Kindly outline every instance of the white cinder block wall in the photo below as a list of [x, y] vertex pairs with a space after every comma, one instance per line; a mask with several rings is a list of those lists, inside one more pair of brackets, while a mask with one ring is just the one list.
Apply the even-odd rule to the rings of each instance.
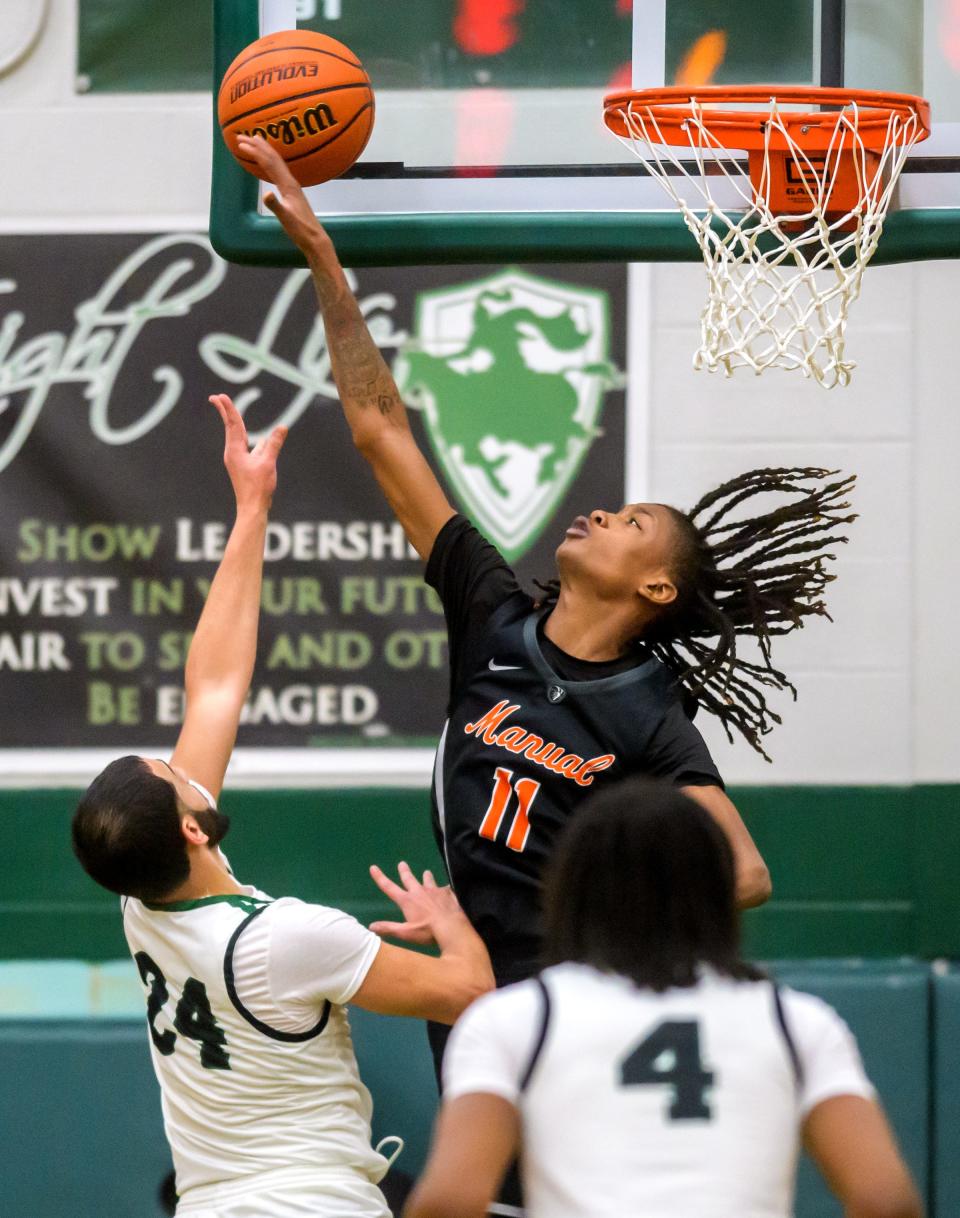
[[[77, 94], [76, 83], [77, 0], [48, 0], [48, 14], [41, 36], [27, 59], [0, 77], [0, 231], [128, 231], [205, 226], [209, 202], [212, 99], [198, 94], [128, 95]], [[0, 20], [6, 20], [7, 3], [17, 10], [41, 10], [44, 0], [1, 0]]]
[[[704, 287], [699, 266], [655, 266], [650, 276], [650, 308], [635, 311], [650, 329], [636, 348], [649, 351], [649, 495], [686, 507], [718, 480], [756, 465], [806, 464], [856, 471], [860, 478], [850, 544], [839, 551], [830, 599], [836, 623], [816, 621], [778, 646], [776, 657], [797, 682], [799, 702], [782, 701], [785, 723], [768, 740], [775, 764], [770, 767], [741, 744], [730, 748], [704, 715], [704, 725], [727, 779], [734, 782], [839, 783], [953, 782], [960, 780], [960, 656], [954, 627], [960, 593], [960, 419], [956, 388], [960, 333], [960, 262], [871, 269], [851, 315], [849, 351], [859, 364], [849, 389], [826, 392], [794, 375], [741, 375], [729, 381], [690, 369]], [[202, 228], [209, 198], [210, 98], [199, 95], [103, 97], [75, 93], [76, 0], [51, 0], [46, 27], [30, 58], [0, 79], [0, 232]], [[27, 7], [41, 0], [12, 0]]]
[[811, 465], [858, 473], [855, 506], [861, 518], [849, 527], [850, 545], [839, 547], [828, 599], [835, 621], [812, 620], [805, 629], [779, 641], [774, 658], [799, 687], [798, 703], [780, 699], [785, 723], [767, 738], [774, 765], [769, 765], [741, 743], [731, 749], [704, 716], [704, 728], [731, 781], [872, 783], [949, 782], [960, 778], [957, 728], [960, 723], [960, 659], [953, 606], [960, 591], [957, 533], [960, 520], [960, 422], [957, 411], [957, 351], [960, 340], [960, 262], [869, 268], [861, 297], [851, 308], [848, 353], [859, 363], [849, 388], [827, 391], [795, 374], [743, 372], [730, 378], [691, 370], [705, 288], [703, 270], [697, 265], [653, 267], [651, 297], [651, 494], [689, 507], [703, 491], [739, 471], [761, 465]]

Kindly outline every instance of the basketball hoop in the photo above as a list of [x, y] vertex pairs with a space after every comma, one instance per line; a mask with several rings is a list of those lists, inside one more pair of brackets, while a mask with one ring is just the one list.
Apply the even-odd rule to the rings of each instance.
[[[929, 103], [913, 95], [803, 86], [706, 86], [694, 89], [676, 87], [611, 93], [604, 102], [605, 124], [634, 152], [677, 204], [703, 252], [709, 285], [708, 301], [701, 316], [701, 342], [693, 366], [731, 374], [736, 366], [751, 366], [757, 374], [773, 366], [800, 371], [827, 388], [848, 383], [855, 364], [843, 358], [848, 307], [859, 296], [863, 272], [875, 252], [899, 176], [912, 146], [930, 135]], [[717, 201], [712, 183], [724, 186], [724, 205]], [[732, 149], [747, 152], [746, 162], [729, 156]]]

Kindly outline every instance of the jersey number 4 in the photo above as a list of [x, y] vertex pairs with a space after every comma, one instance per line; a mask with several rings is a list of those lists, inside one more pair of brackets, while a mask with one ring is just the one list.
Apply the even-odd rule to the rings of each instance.
[[[229, 1054], [226, 1049], [226, 1037], [212, 1012], [204, 984], [193, 977], [187, 979], [176, 1007], [174, 1027], [181, 1035], [200, 1044], [200, 1064], [207, 1069], [230, 1069]], [[165, 977], [149, 955], [141, 951], [134, 956], [143, 983], [150, 987], [147, 1002], [147, 1015], [151, 1038], [158, 1052], [167, 1057], [175, 1051], [177, 1033], [169, 1028], [161, 1032], [156, 1026], [156, 1020], [169, 996]]]
[[662, 1022], [620, 1062], [620, 1082], [622, 1086], [668, 1085], [674, 1093], [667, 1113], [671, 1121], [711, 1119], [712, 1112], [704, 1097], [705, 1090], [714, 1084], [714, 1073], [704, 1068], [701, 1057], [698, 1021], [693, 1020]]
[[513, 772], [503, 767], [496, 767], [493, 791], [479, 831], [480, 836], [489, 840], [496, 840], [512, 795], [516, 794], [517, 806], [505, 844], [510, 849], [521, 853], [525, 848], [530, 830], [529, 811], [542, 784], [530, 778], [520, 778], [513, 784]]

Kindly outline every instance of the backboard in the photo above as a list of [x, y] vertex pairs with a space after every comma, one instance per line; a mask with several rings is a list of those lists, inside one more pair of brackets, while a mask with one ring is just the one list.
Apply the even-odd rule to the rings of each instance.
[[[387, 7], [360, 0], [215, 0], [214, 90], [234, 55], [262, 34], [298, 26], [321, 30], [348, 44], [364, 62], [377, 92], [377, 118], [372, 138], [358, 164], [345, 176], [307, 192], [348, 264], [548, 260], [697, 260], [700, 250], [656, 182], [603, 125], [602, 98], [611, 90], [678, 82], [713, 83], [827, 84], [918, 93], [932, 102], [934, 133], [910, 158], [899, 188], [899, 210], [889, 217], [875, 262], [960, 256], [960, 0], [710, 0], [408, 0]], [[234, 163], [216, 133], [210, 234], [217, 249], [232, 260], [281, 264], [299, 260], [271, 215], [262, 208], [258, 183]]]

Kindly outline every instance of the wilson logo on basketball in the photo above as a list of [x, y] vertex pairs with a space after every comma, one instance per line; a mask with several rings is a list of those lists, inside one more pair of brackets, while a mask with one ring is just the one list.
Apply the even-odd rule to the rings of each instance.
[[318, 77], [318, 66], [314, 63], [294, 63], [260, 71], [239, 81], [230, 88], [229, 97], [231, 103], [241, 99], [254, 91], [277, 82]]
[[615, 755], [607, 754], [588, 759], [566, 751], [563, 746], [547, 741], [519, 725], [503, 726], [504, 722], [520, 708], [519, 704], [511, 704], [505, 699], [494, 706], [480, 719], [464, 726], [464, 733], [478, 737], [487, 745], [503, 748], [514, 754], [521, 754], [535, 764], [585, 787], [592, 785], [595, 773], [608, 769], [616, 760]]
[[316, 135], [338, 124], [330, 107], [321, 103], [288, 117], [246, 129], [242, 134], [249, 136], [259, 135], [265, 138], [279, 140], [285, 145], [291, 145], [302, 139]]

